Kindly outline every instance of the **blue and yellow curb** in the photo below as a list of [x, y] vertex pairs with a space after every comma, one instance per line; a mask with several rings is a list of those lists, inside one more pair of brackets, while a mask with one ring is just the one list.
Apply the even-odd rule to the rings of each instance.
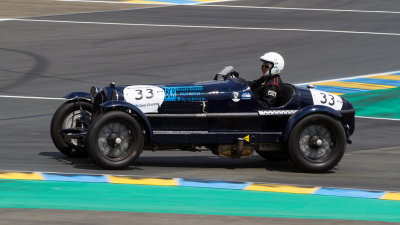
[[393, 71], [395, 72], [390, 72], [375, 74], [366, 75], [351, 77], [337, 79], [331, 80], [320, 81], [298, 84], [300, 86], [305, 86], [309, 84], [313, 85], [317, 89], [339, 95], [349, 94], [361, 92], [365, 92], [375, 90], [387, 89], [396, 88], [400, 87], [400, 71]]
[[400, 201], [400, 192], [377, 191], [369, 190], [345, 189], [338, 188], [320, 187], [299, 186], [275, 184], [256, 183], [248, 182], [237, 182], [206, 180], [190, 179], [176, 178], [149, 178], [126, 176], [102, 175], [71, 174], [59, 173], [29, 172], [0, 171], [0, 179], [33, 180], [54, 181], [75, 182], [98, 183], [128, 184], [141, 185], [172, 186], [188, 187], [213, 188], [239, 190], [254, 191], [272, 192], [287, 193], [302, 194], [321, 195], [347, 197], [388, 200]]

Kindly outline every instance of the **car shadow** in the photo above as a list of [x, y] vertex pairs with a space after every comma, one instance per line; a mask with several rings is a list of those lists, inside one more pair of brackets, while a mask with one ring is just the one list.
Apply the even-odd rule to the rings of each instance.
[[47, 158], [52, 160], [57, 161], [61, 164], [71, 166], [75, 168], [84, 169], [99, 169], [101, 168], [97, 166], [87, 157], [69, 157], [62, 154], [58, 152], [40, 152], [39, 155], [47, 157]]
[[[130, 170], [145, 171], [149, 167], [174, 168], [200, 168], [233, 170], [238, 169], [261, 169], [269, 171], [273, 171], [293, 173], [305, 173], [300, 170], [290, 161], [268, 161], [257, 155], [251, 157], [242, 159], [232, 159], [222, 158], [218, 156], [143, 156], [139, 157], [134, 163], [134, 164], [121, 170], [124, 171]], [[68, 166], [78, 169], [99, 171], [104, 169], [94, 164], [88, 157], [76, 158], [67, 157], [58, 152], [42, 152], [38, 155], [44, 156]], [[329, 171], [328, 173], [336, 173], [333, 171]], [[114, 170], [106, 170], [110, 172]]]
[[271, 171], [282, 171], [293, 172], [300, 171], [289, 161], [275, 162], [267, 161], [259, 156], [255, 156], [243, 159], [231, 159], [223, 158], [216, 156], [179, 156], [169, 157], [165, 156], [161, 157], [148, 156], [139, 158], [135, 163], [136, 166], [143, 167], [166, 167], [199, 168], [222, 169], [227, 169], [231, 170], [238, 169], [249, 169], [254, 168], [265, 169]]

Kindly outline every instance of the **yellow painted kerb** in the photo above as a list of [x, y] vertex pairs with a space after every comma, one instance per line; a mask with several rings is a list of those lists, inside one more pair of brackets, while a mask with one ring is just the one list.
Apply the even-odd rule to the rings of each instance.
[[176, 180], [172, 179], [168, 179], [148, 178], [135, 178], [125, 177], [109, 176], [109, 179], [110, 183], [127, 184], [149, 185], [169, 186], [177, 186], [178, 184], [178, 182]]
[[263, 184], [253, 184], [244, 189], [245, 190], [261, 191], [272, 192], [278, 192], [287, 193], [306, 194], [311, 194], [318, 190], [320, 188], [318, 187], [307, 187], [289, 186], [283, 185]]
[[328, 92], [336, 95], [343, 95], [343, 93], [342, 93]]
[[0, 172], [0, 179], [16, 179], [33, 180], [43, 180], [43, 176], [39, 173], [35, 172]]
[[330, 86], [343, 87], [350, 88], [363, 89], [370, 90], [387, 89], [391, 88], [395, 88], [398, 86], [384, 85], [374, 84], [362, 83], [352, 82], [334, 81], [329, 81], [325, 82], [313, 83], [313, 85]]
[[377, 75], [375, 76], [371, 76], [366, 78], [380, 79], [391, 80], [396, 80], [400, 81], [400, 75]]
[[393, 192], [389, 192], [387, 193], [382, 197], [379, 199], [390, 200], [396, 200], [400, 201], [400, 193]]

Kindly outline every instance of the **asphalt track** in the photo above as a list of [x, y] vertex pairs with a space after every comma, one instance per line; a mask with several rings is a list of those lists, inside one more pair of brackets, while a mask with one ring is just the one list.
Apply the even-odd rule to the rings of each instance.
[[[293, 83], [330, 79], [349, 76], [400, 70], [398, 61], [400, 36], [376, 34], [371, 33], [400, 33], [399, 21], [400, 14], [343, 12], [211, 7], [199, 6], [170, 6], [153, 8], [40, 17], [32, 18], [38, 20], [93, 22], [106, 22], [115, 24], [73, 23], [62, 23], [31, 21], [0, 21], [0, 95], [61, 97], [67, 92], [88, 90], [92, 84], [103, 86], [114, 80], [118, 84], [143, 84], [192, 81], [211, 79], [216, 71], [227, 65], [233, 65], [243, 78], [254, 79], [259, 75], [259, 56], [266, 51], [277, 51], [282, 53], [287, 61], [283, 80]], [[241, 160], [233, 160], [217, 158], [208, 152], [182, 152], [178, 151], [144, 152], [135, 165], [126, 170], [118, 171], [105, 171], [96, 167], [87, 159], [69, 159], [58, 153], [50, 139], [49, 126], [52, 114], [62, 101], [54, 100], [0, 98], [0, 170], [16, 170], [129, 175], [163, 177], [198, 178], [356, 188], [400, 191], [400, 158], [399, 121], [357, 119], [353, 143], [339, 165], [328, 174], [303, 174], [290, 163], [268, 163], [257, 156]], [[393, 1], [329, 1], [235, 1], [222, 3], [218, 5], [231, 5], [347, 9], [400, 11], [400, 3]], [[315, 32], [303, 30], [332, 30], [370, 32], [370, 34]], [[244, 27], [284, 29], [303, 29], [298, 31], [235, 29]], [[142, 26], [136, 24], [152, 24], [175, 25], [167, 27]], [[218, 26], [219, 28], [187, 26]]]
[[[374, 225], [378, 223], [374, 221], [335, 220], [296, 219], [286, 218], [274, 218], [256, 217], [234, 216], [221, 216], [199, 215], [179, 215], [179, 219], [175, 214], [149, 213], [121, 212], [65, 210], [19, 209], [0, 209], [2, 216], [1, 225], [12, 225], [16, 224], [23, 225], [29, 225], [40, 224], [44, 225], [63, 224], [92, 224], [105, 225], [118, 223], [122, 225], [135, 223], [136, 224], [159, 225], [172, 224], [176, 223], [183, 224], [216, 225], [228, 224], [237, 225], [245, 224], [264, 225], [264, 224], [289, 225], [307, 224], [312, 225], [330, 225], [334, 224], [355, 225]], [[382, 225], [392, 225], [397, 223], [387, 222], [378, 222]], [[21, 216], [22, 212], [24, 216]]]

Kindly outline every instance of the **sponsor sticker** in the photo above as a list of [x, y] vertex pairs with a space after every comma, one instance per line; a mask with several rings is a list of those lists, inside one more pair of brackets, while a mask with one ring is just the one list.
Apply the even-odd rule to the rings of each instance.
[[257, 112], [260, 114], [258, 115], [262, 116], [266, 116], [283, 115], [291, 115], [297, 112], [297, 110], [262, 110]]
[[243, 136], [243, 140], [245, 140], [247, 142], [251, 141], [250, 140], [250, 136], [248, 135], [244, 137]]
[[245, 100], [250, 100], [251, 98], [251, 93], [245, 92], [243, 93], [242, 94], [241, 98]]
[[233, 92], [232, 95], [232, 101], [237, 102], [241, 101], [240, 100], [240, 96], [239, 92]]
[[162, 88], [165, 92], [165, 101], [205, 101], [206, 99], [203, 95], [202, 97], [203, 86], [179, 86], [175, 87], [162, 87]]

